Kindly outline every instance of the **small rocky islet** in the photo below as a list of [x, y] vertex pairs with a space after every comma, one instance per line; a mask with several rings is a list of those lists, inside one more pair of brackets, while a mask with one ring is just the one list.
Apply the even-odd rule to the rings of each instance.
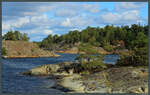
[[52, 86], [52, 88], [58, 89], [64, 92], [73, 93], [148, 93], [148, 67], [134, 67], [130, 66], [124, 67], [126, 66], [120, 67], [113, 65], [108, 64], [107, 68], [103, 70], [100, 70], [95, 72], [91, 71], [84, 73], [79, 69], [80, 63], [64, 62], [65, 63], [51, 64], [47, 64], [40, 66], [36, 67], [25, 72], [20, 73], [24, 75], [35, 76], [48, 76], [56, 81], [55, 85]]

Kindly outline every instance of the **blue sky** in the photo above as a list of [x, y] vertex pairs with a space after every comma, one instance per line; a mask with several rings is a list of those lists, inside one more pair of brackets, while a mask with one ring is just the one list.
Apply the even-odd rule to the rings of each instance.
[[66, 33], [70, 31], [71, 30], [79, 30], [79, 31], [87, 27], [88, 26], [103, 27], [108, 24], [113, 24], [117, 26], [123, 25], [127, 25], [136, 24], [139, 22], [143, 25], [147, 25], [148, 21], [148, 3], [142, 2], [114, 2], [116, 3], [110, 2], [112, 3], [106, 2], [35, 2], [3, 2], [2, 5], [2, 33], [3, 35], [9, 31], [10, 30], [18, 30], [23, 33], [27, 33], [30, 38], [30, 41], [40, 41], [48, 35], [50, 34], [54, 35], [56, 34], [61, 35]]

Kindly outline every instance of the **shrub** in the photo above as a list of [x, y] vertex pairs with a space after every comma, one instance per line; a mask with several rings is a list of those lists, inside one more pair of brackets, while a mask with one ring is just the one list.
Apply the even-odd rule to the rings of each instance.
[[31, 52], [34, 52], [36, 50], [33, 48], [32, 47]]
[[90, 73], [90, 72], [86, 70], [79, 73], [85, 75], [91, 74]]
[[102, 63], [102, 58], [103, 60], [104, 55], [99, 54], [97, 50], [91, 45], [89, 44], [84, 44], [86, 43], [82, 44], [78, 47], [78, 48], [80, 52], [84, 52], [84, 54], [80, 54], [78, 57], [77, 56], [75, 60], [78, 60], [81, 64], [79, 65], [81, 65], [80, 69], [81, 71], [79, 72], [85, 72], [86, 71], [91, 72], [95, 72], [97, 69], [99, 71], [104, 69], [105, 68], [107, 67]]
[[106, 46], [105, 44], [103, 48], [107, 51], [109, 52], [113, 51], [113, 46], [108, 44]]
[[142, 48], [136, 48], [134, 49], [134, 53], [129, 56], [120, 56], [122, 57], [118, 60], [116, 65], [123, 66], [148, 66], [148, 48], [146, 47]]
[[18, 51], [18, 53], [17, 51], [18, 55], [21, 55], [21, 52]]
[[115, 50], [121, 50], [126, 48], [119, 46], [115, 48], [113, 49]]
[[93, 60], [95, 61], [88, 62], [85, 64], [81, 64], [81, 67], [85, 70], [92, 72], [104, 70], [106, 67], [105, 63], [104, 65], [100, 60]]
[[21, 32], [17, 31], [11, 31], [13, 30], [9, 31], [3, 36], [3, 40], [11, 40], [15, 41], [18, 40], [25, 41], [29, 41], [29, 38], [26, 33], [22, 34]]
[[1, 54], [2, 52], [2, 55], [7, 55], [7, 52], [5, 48], [3, 46], [2, 50]]

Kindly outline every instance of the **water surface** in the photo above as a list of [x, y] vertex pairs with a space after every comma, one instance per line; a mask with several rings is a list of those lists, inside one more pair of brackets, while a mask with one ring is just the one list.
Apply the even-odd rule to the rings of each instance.
[[[5, 93], [42, 93], [40, 94], [49, 93], [60, 93], [61, 91], [55, 89], [49, 88], [55, 83], [54, 80], [51, 80], [46, 77], [33, 77], [21, 75], [20, 76], [19, 72], [23, 72], [28, 70], [34, 67], [39, 66], [43, 64], [55, 64], [59, 62], [72, 61], [79, 55], [75, 54], [61, 54], [60, 53], [61, 57], [54, 58], [56, 57], [48, 58], [24, 58], [6, 59], [2, 59], [2, 92]], [[115, 63], [118, 56], [114, 55], [106, 55], [104, 58], [104, 62], [110, 64], [110, 63], [114, 64]]]

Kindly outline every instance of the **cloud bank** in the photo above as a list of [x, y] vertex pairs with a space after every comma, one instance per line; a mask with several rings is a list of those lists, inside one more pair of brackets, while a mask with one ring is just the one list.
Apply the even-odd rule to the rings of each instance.
[[31, 41], [39, 41], [41, 40], [49, 34], [53, 34], [52, 35], [56, 34], [60, 35], [66, 33], [70, 30], [76, 29], [80, 30], [85, 28], [88, 26], [104, 26], [108, 24], [121, 25], [126, 25], [135, 24], [139, 22], [143, 24], [147, 24], [148, 22], [147, 23], [148, 16], [146, 12], [148, 12], [148, 4], [146, 3], [120, 2], [122, 3], [106, 3], [98, 2], [94, 3], [90, 2], [46, 2], [35, 2], [24, 2], [20, 3], [14, 2], [3, 2], [2, 5], [2, 32], [4, 35], [7, 31], [12, 30], [18, 30], [24, 33], [27, 33], [31, 39]]

